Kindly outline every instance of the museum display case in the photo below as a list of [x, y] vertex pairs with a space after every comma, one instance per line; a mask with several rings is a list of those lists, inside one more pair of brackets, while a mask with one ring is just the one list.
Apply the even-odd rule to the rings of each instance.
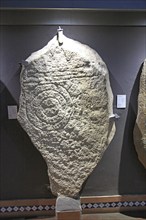
[[[35, 148], [28, 135], [20, 125], [17, 119], [17, 112], [19, 108], [19, 101], [21, 88], [20, 83], [20, 76], [22, 65], [26, 65], [26, 60], [32, 53], [41, 49], [57, 34], [58, 27], [61, 26], [65, 36], [88, 46], [97, 52], [106, 64], [109, 74], [109, 79], [113, 95], [113, 114], [110, 119], [115, 123], [116, 129], [115, 134], [104, 153], [102, 158], [96, 166], [93, 171], [84, 182], [79, 193], [83, 213], [91, 212], [105, 212], [121, 210], [144, 210], [146, 207], [146, 170], [138, 158], [134, 145], [133, 132], [137, 114], [137, 102], [138, 96], [140, 75], [144, 61], [146, 57], [146, 27], [145, 10], [111, 10], [77, 9], [1, 9], [1, 43], [0, 102], [1, 111], [0, 112], [0, 152], [1, 162], [0, 171], [1, 175], [0, 184], [0, 216], [17, 216], [52, 215], [55, 211], [56, 196], [52, 194], [47, 173], [47, 167], [45, 162], [39, 151]], [[56, 95], [57, 100], [62, 98], [61, 94], [65, 92], [62, 88], [60, 92], [52, 93]]]

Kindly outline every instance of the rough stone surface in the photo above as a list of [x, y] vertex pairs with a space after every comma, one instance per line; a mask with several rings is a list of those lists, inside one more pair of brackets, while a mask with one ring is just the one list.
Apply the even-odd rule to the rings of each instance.
[[109, 116], [113, 114], [112, 109], [113, 98], [109, 80], [108, 71], [106, 65], [97, 53], [89, 47], [78, 42], [63, 36], [63, 45], [59, 44], [56, 35], [44, 48], [32, 54], [22, 66], [21, 77], [21, 88], [20, 103], [18, 115], [18, 120], [31, 139], [32, 142], [41, 153], [47, 164], [51, 190], [56, 196], [61, 194], [72, 197], [76, 196], [79, 192], [85, 180], [93, 170], [102, 157], [104, 152], [114, 135], [115, 130], [114, 123], [109, 120]]
[[138, 156], [139, 159], [145, 168], [146, 168], [146, 59], [145, 59], [142, 70], [140, 78], [139, 90], [138, 101], [138, 110], [136, 122], [134, 130], [134, 140], [135, 146]]

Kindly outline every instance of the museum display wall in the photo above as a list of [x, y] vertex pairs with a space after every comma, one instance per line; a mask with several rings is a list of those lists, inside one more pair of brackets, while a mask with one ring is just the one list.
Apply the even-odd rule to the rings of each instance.
[[16, 0], [1, 0], [0, 5], [1, 3], [1, 7], [6, 7], [11, 8], [15, 7], [16, 8], [95, 8], [100, 9], [98, 8], [105, 9], [145, 9], [146, 5], [144, 4], [146, 4], [145, 0], [129, 0], [125, 2], [125, 0], [103, 0], [105, 1], [97, 0], [80, 0], [76, 1], [72, 0], [52, 0], [54, 1], [48, 0], [44, 0], [38, 1], [40, 0], [34, 1], [30, 1], [20, 0], [22, 1]]
[[[16, 112], [8, 112], [8, 106], [15, 106], [19, 107], [21, 63], [34, 52], [45, 46], [56, 34], [59, 24], [63, 29], [63, 31], [66, 36], [89, 46], [97, 51], [108, 67], [111, 86], [114, 97], [113, 111], [120, 117], [114, 119], [116, 126], [116, 132], [114, 137], [97, 166], [84, 183], [80, 195], [83, 196], [92, 196], [125, 195], [130, 194], [134, 195], [141, 194], [146, 194], [146, 170], [139, 160], [135, 148], [133, 138], [133, 131], [137, 113], [137, 101], [139, 85], [139, 81], [142, 65], [146, 57], [146, 27], [142, 20], [132, 24], [118, 22], [118, 20], [123, 19], [124, 15], [120, 15], [113, 23], [108, 23], [108, 13], [104, 12], [102, 16], [105, 22], [98, 21], [94, 20], [95, 13], [87, 11], [89, 20], [87, 18], [84, 11], [75, 12], [80, 22], [77, 22], [72, 12], [65, 11], [63, 21], [53, 21], [53, 17], [59, 17], [60, 11], [55, 11], [50, 13], [51, 22], [38, 22], [42, 19], [41, 14], [35, 23], [33, 13], [29, 13], [29, 18], [24, 19], [19, 14], [20, 20], [16, 20], [17, 16], [6, 24], [1, 25], [1, 67], [0, 104], [1, 108], [0, 117], [0, 129], [1, 134], [0, 145], [0, 157], [1, 162], [0, 171], [1, 175], [0, 186], [0, 200], [7, 200], [43, 198], [50, 198], [54, 197], [48, 188], [49, 182], [46, 163], [16, 119], [12, 119]], [[117, 108], [117, 95], [122, 95], [126, 95], [126, 108]], [[29, 22], [32, 18], [33, 22]]]

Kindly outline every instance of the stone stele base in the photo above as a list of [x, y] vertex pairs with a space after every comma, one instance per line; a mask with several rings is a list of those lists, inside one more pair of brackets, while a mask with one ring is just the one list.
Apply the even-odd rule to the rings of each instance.
[[58, 196], [57, 200], [56, 201], [56, 219], [59, 220], [81, 220], [81, 209], [80, 200], [78, 200], [64, 196]]

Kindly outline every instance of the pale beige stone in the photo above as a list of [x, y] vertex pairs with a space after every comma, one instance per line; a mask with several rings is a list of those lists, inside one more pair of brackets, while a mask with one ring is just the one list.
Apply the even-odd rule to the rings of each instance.
[[146, 59], [145, 59], [142, 70], [140, 78], [139, 90], [138, 101], [138, 110], [136, 122], [134, 130], [134, 140], [135, 146], [138, 156], [139, 159], [145, 168], [146, 168]]
[[106, 65], [97, 53], [89, 47], [78, 42], [63, 36], [63, 44], [59, 45], [56, 35], [44, 48], [34, 53], [26, 60], [26, 64], [22, 66], [21, 77], [21, 88], [20, 103], [18, 115], [18, 120], [31, 139], [33, 143], [43, 156], [47, 164], [51, 191], [56, 195], [62, 194], [66, 196], [73, 197], [77, 195], [81, 189], [83, 183], [101, 159], [103, 154], [114, 135], [115, 129], [114, 123], [108, 117], [113, 114], [112, 107], [113, 101], [113, 97], [110, 85], [108, 71]]

